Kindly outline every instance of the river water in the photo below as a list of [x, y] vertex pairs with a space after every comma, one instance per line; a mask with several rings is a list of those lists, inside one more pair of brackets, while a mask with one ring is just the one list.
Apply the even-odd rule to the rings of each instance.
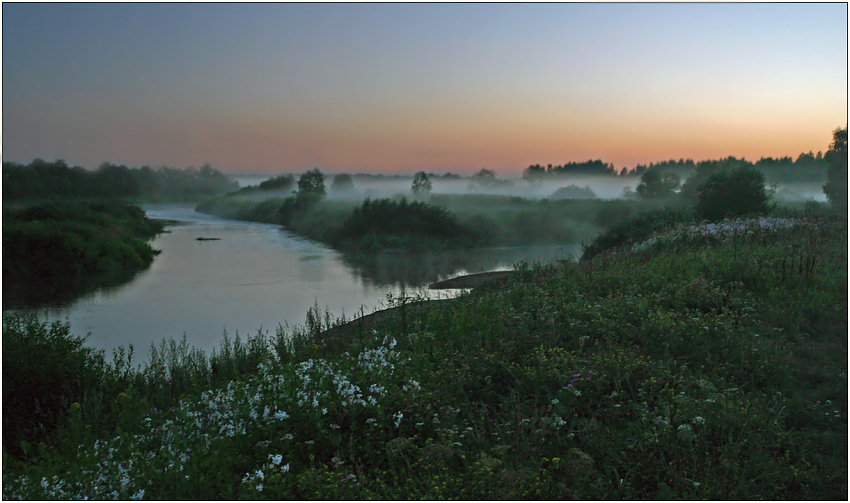
[[[166, 338], [180, 339], [185, 333], [190, 345], [208, 352], [220, 345], [223, 333], [246, 335], [261, 329], [273, 333], [277, 326], [303, 324], [308, 309], [315, 305], [337, 317], [343, 315], [350, 318], [361, 310], [367, 314], [386, 307], [387, 294], [399, 295], [404, 287], [406, 295], [423, 294], [433, 298], [446, 297], [454, 292], [427, 291], [428, 283], [466, 273], [510, 268], [517, 262], [551, 261], [580, 253], [580, 245], [490, 248], [481, 250], [419, 254], [388, 253], [364, 258], [350, 257], [318, 243], [301, 238], [275, 225], [229, 220], [199, 213], [185, 205], [158, 205], [144, 207], [149, 217], [177, 222], [153, 240], [152, 246], [161, 251], [150, 267], [124, 285], [95, 292], [64, 306], [40, 310], [45, 319], [69, 321], [73, 332], [79, 335], [89, 334], [87, 345], [108, 351], [119, 346], [135, 345], [137, 361], [144, 361], [151, 344]], [[215, 239], [199, 241], [198, 237]]]

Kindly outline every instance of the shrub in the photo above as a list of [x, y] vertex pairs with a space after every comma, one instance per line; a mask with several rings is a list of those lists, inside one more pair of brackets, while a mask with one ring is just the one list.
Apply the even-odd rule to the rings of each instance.
[[768, 211], [769, 196], [764, 185], [764, 177], [761, 172], [750, 166], [743, 166], [739, 168], [714, 174], [699, 189], [696, 213], [698, 217], [712, 221], [749, 214], [759, 214]]
[[588, 186], [581, 187], [572, 183], [571, 185], [559, 188], [551, 195], [551, 199], [594, 199], [597, 197], [593, 190]]
[[455, 216], [443, 208], [422, 202], [409, 202], [405, 199], [399, 200], [382, 199], [374, 200], [366, 199], [360, 206], [356, 208], [342, 226], [338, 239], [349, 244], [360, 243], [359, 246], [397, 247], [444, 246], [449, 242], [453, 244], [464, 243], [469, 244], [476, 240], [478, 234], [460, 225]]
[[64, 419], [73, 403], [82, 401], [86, 391], [99, 385], [104, 376], [103, 353], [83, 346], [85, 338], [72, 335], [69, 324], [60, 322], [49, 323], [39, 321], [34, 314], [13, 314], [3, 316], [2, 358], [3, 364], [3, 446], [6, 451], [15, 454], [22, 453], [21, 441], [30, 442], [36, 439], [40, 440], [54, 432]]

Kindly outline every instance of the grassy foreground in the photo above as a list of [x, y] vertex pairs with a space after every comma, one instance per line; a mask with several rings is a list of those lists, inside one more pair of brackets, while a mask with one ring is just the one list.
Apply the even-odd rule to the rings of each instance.
[[846, 218], [755, 219], [669, 228], [644, 241], [601, 251], [579, 263], [525, 269], [498, 288], [482, 288], [451, 302], [450, 309], [407, 309], [417, 299], [396, 299], [398, 315], [362, 331], [355, 322], [330, 337], [322, 334], [332, 322], [311, 311], [306, 328], [268, 338], [259, 333], [238, 351], [224, 347], [231, 359], [208, 359], [175, 346], [134, 377], [127, 371], [126, 388], [100, 399], [115, 419], [90, 427], [97, 413], [85, 399], [69, 404], [67, 425], [53, 443], [31, 448], [23, 458], [4, 457], [4, 499], [238, 499], [847, 499], [847, 231]]

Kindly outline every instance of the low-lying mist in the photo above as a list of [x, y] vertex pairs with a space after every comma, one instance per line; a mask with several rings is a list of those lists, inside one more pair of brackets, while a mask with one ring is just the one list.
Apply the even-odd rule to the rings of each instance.
[[[569, 189], [589, 189], [597, 199], [619, 199], [624, 197], [624, 188], [634, 190], [641, 180], [638, 176], [586, 176], [549, 177], [536, 184], [518, 177], [499, 178], [498, 185], [490, 187], [481, 186], [471, 177], [446, 177], [436, 176], [429, 178], [432, 185], [431, 194], [461, 195], [466, 194], [499, 195], [536, 199], [585, 198], [572, 195], [580, 191]], [[327, 198], [357, 202], [366, 198], [375, 199], [402, 196], [411, 197], [412, 175], [352, 175], [353, 188], [345, 191], [332, 190], [331, 184], [335, 175], [326, 173]], [[821, 202], [827, 201], [820, 182], [789, 182], [780, 184], [771, 184], [777, 201], [800, 202], [811, 200]], [[285, 190], [270, 190], [240, 193], [239, 198], [258, 202], [271, 198], [292, 196], [295, 186]], [[234, 177], [241, 187], [255, 186], [274, 175], [246, 175]]]

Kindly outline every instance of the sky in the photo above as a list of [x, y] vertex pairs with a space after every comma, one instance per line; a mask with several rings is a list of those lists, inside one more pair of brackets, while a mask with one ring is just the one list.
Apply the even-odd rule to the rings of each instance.
[[106, 161], [134, 166], [199, 166], [206, 163], [229, 173], [297, 173], [316, 166], [327, 172], [411, 173], [416, 171], [470, 173], [486, 167], [506, 176], [517, 175], [528, 165], [601, 159], [620, 168], [667, 159], [784, 156], [828, 149], [833, 130], [847, 124], [847, 5], [842, 3], [511, 4], [189, 4], [6, 4], [2, 5], [2, 160], [26, 163], [37, 157], [93, 168]]

